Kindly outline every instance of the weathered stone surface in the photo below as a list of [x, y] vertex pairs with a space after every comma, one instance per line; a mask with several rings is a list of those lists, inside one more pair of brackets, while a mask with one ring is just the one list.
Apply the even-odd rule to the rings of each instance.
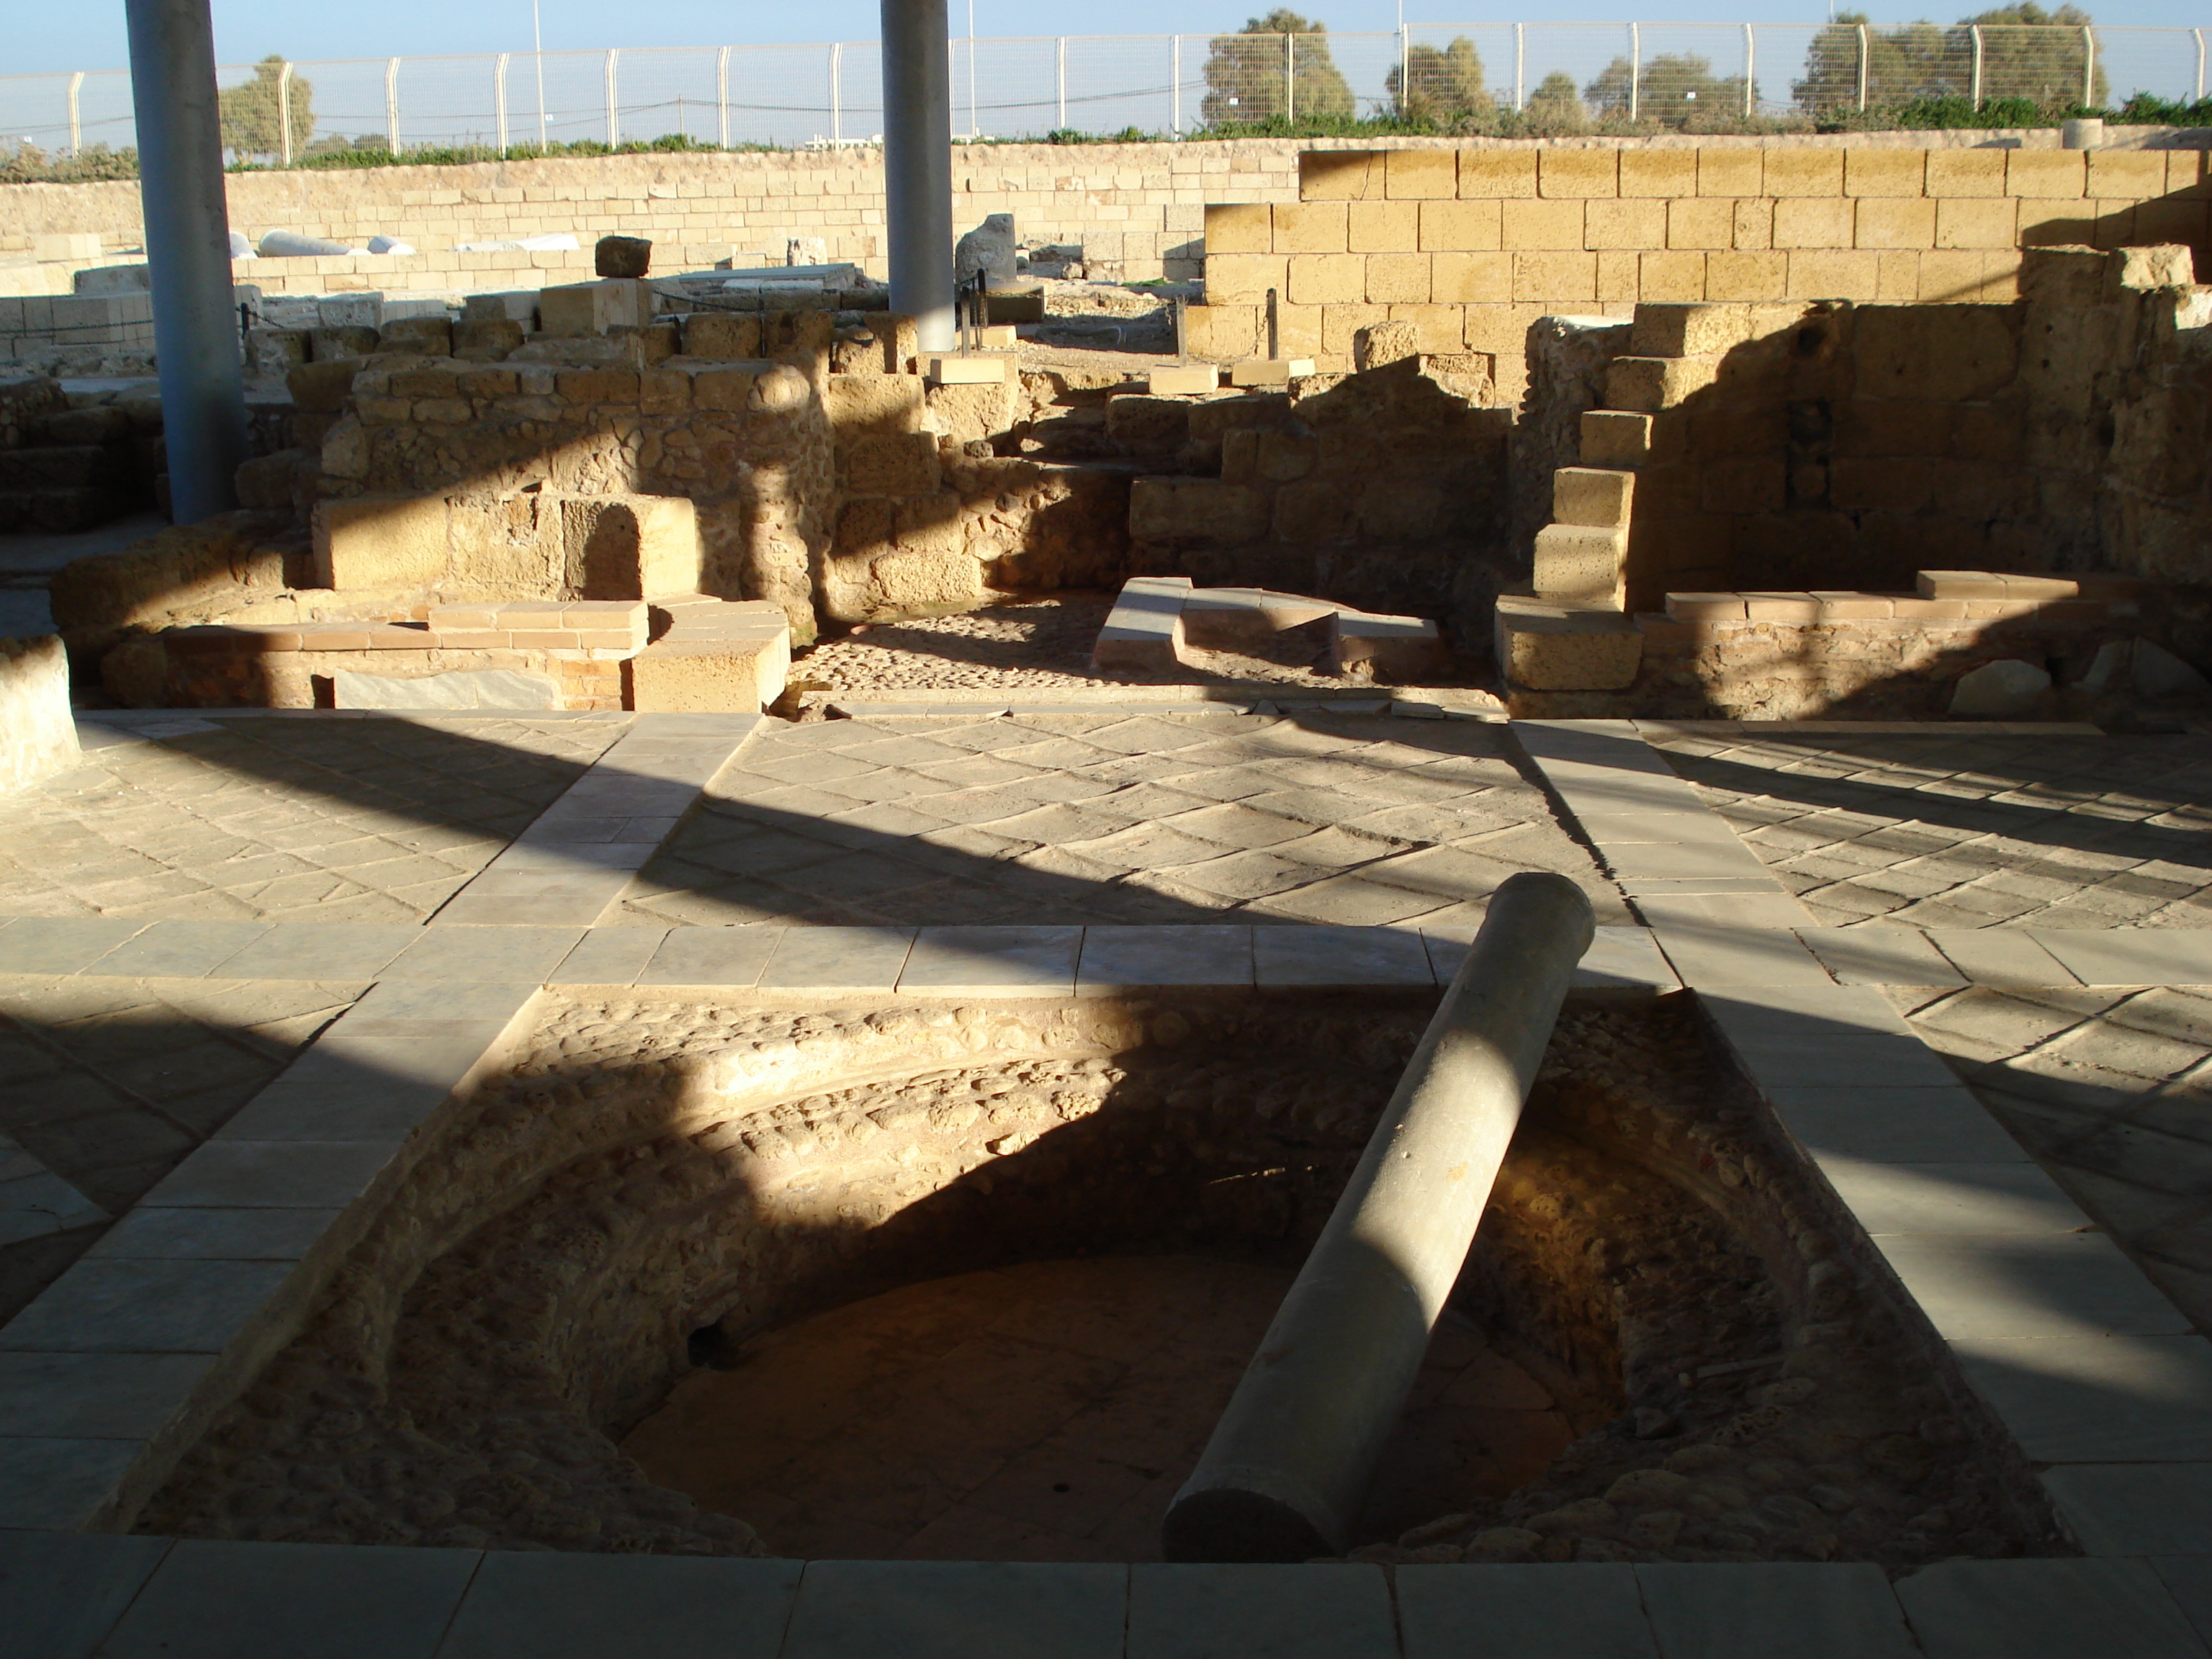
[[430, 585], [444, 578], [447, 566], [447, 503], [442, 496], [422, 497], [362, 497], [319, 501], [313, 514], [313, 566], [318, 586], [334, 588], [412, 588]]
[[1948, 708], [1953, 714], [2008, 717], [2026, 715], [2038, 708], [2052, 686], [2050, 674], [2041, 666], [2015, 659], [2003, 659], [1985, 664], [1957, 679]]
[[343, 410], [356, 379], [365, 365], [365, 360], [358, 356], [342, 356], [300, 364], [287, 374], [286, 383], [295, 406], [302, 411], [336, 412]]
[[33, 638], [0, 638], [0, 792], [19, 789], [76, 763], [78, 745], [70, 703], [69, 664], [62, 640], [54, 635]]
[[601, 237], [594, 245], [594, 270], [603, 278], [643, 278], [647, 273], [653, 244], [649, 239], [616, 234]]
[[550, 709], [562, 707], [561, 684], [550, 675], [514, 670], [451, 671], [412, 677], [379, 675], [340, 669], [333, 674], [335, 707], [344, 708], [407, 709]]

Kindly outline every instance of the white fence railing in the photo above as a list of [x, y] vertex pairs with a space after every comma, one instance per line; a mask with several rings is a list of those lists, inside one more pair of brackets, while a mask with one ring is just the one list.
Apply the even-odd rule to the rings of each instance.
[[[1437, 23], [1386, 33], [956, 39], [950, 43], [955, 131], [979, 138], [1036, 137], [1057, 130], [1185, 136], [1225, 122], [1332, 113], [1390, 113], [1407, 102], [1446, 114], [1564, 100], [1591, 112], [1697, 125], [1701, 116], [1817, 114], [1931, 97], [2118, 104], [2136, 93], [2193, 100], [2206, 94], [2208, 30], [2175, 27], [1666, 24]], [[218, 73], [242, 124], [236, 150], [282, 159], [336, 144], [514, 147], [591, 138], [615, 145], [678, 135], [714, 143], [794, 147], [869, 142], [882, 127], [878, 43], [869, 42], [390, 58], [226, 67]], [[52, 153], [136, 144], [127, 71], [0, 76], [0, 143], [19, 140]]]

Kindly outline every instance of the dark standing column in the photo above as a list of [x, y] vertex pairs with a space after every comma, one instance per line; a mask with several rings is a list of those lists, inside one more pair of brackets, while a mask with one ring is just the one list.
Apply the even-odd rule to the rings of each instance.
[[125, 0], [144, 222], [173, 515], [178, 524], [195, 522], [235, 507], [234, 471], [246, 453], [240, 337], [234, 301], [210, 0]]
[[951, 208], [949, 40], [946, 0], [881, 0], [886, 208], [891, 310], [916, 319], [919, 348], [927, 352], [951, 351], [956, 346]]

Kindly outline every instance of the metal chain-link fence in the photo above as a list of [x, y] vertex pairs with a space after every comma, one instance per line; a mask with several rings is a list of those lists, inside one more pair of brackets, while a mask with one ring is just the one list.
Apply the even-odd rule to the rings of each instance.
[[[1229, 125], [1413, 113], [1448, 119], [1512, 109], [1566, 125], [1613, 118], [1696, 129], [1747, 118], [1830, 115], [1928, 99], [2108, 106], [2139, 93], [2183, 102], [2205, 96], [2207, 29], [2096, 27], [1492, 23], [1412, 25], [1402, 32], [957, 39], [950, 43], [955, 133], [974, 138], [1037, 138], [1049, 134], [1182, 136]], [[288, 162], [310, 152], [347, 147], [503, 149], [589, 139], [612, 145], [678, 137], [720, 145], [830, 146], [872, 142], [882, 129], [878, 46], [872, 43], [665, 48], [267, 63], [221, 69], [227, 137], [234, 155]], [[137, 143], [127, 71], [0, 76], [0, 139], [64, 154]]]

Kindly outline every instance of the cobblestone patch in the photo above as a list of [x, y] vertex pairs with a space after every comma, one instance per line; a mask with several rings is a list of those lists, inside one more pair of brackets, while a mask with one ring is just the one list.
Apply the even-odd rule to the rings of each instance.
[[90, 751], [85, 766], [0, 802], [0, 914], [407, 923], [424, 921], [621, 735], [619, 722], [501, 720], [300, 720], [240, 719], [209, 722], [210, 728]]
[[2212, 1335], [2212, 988], [2001, 989], [1970, 987], [1942, 991], [1894, 987], [1887, 993], [1922, 1038], [1944, 1055], [1993, 1115], [2139, 1264], [2200, 1329]]
[[[0, 979], [0, 1135], [110, 1215], [119, 1215], [258, 1091], [313, 1035], [356, 999], [364, 987], [314, 982], [10, 976]], [[106, 1222], [100, 1218], [0, 1245], [0, 1322], [9, 1318], [88, 1247]]]
[[1359, 716], [1118, 715], [831, 721], [781, 727], [751, 744], [624, 896], [623, 919], [638, 925], [796, 922], [830, 925], [1259, 921], [1432, 927], [1478, 921], [1488, 893], [1518, 869], [1559, 870], [1583, 885], [1604, 924], [1630, 921], [1619, 893], [1553, 818], [1542, 793], [1515, 764], [1502, 726]]
[[1960, 736], [1824, 736], [1797, 738], [1655, 737], [1652, 741], [1825, 926], [1870, 921], [1934, 928], [1981, 928], [2010, 924], [2047, 929], [2212, 927], [2212, 743], [2194, 737]]

